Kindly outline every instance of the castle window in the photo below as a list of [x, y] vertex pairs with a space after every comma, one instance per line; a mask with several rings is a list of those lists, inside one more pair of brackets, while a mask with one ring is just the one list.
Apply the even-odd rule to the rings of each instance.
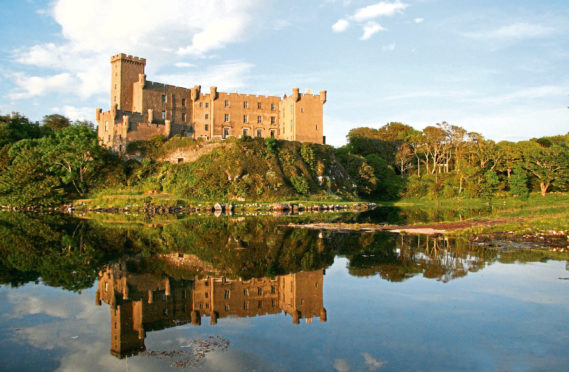
[[275, 109], [275, 104], [273, 104], [275, 103], [271, 104], [271, 110], [274, 111]]
[[303, 107], [301, 107], [301, 113], [305, 112], [304, 111]]
[[274, 286], [271, 286], [271, 294], [275, 294], [275, 290], [276, 291]]
[[248, 108], [248, 102], [246, 101], [244, 101], [243, 106], [244, 108]]
[[162, 110], [161, 115], [162, 120], [164, 120], [166, 116], [165, 113], [165, 111], [163, 111]]
[[208, 131], [209, 129], [209, 128], [208, 124], [205, 124], [205, 131]]
[[318, 130], [318, 125], [315, 125], [315, 129]]
[[206, 113], [205, 115], [205, 119], [208, 119], [209, 118], [209, 114]]
[[185, 108], [186, 104], [186, 99], [184, 98], [183, 97], [181, 103]]
[[248, 121], [248, 115], [244, 115], [243, 118], [243, 123], [247, 123]]
[[262, 105], [261, 102], [258, 102], [257, 105], [257, 107], [259, 110], [262, 109]]
[[260, 123], [258, 124], [262, 123], [262, 117], [261, 116], [257, 116], [257, 123]]
[[199, 104], [200, 109], [201, 108], [203, 107], [203, 103], [201, 101]]
[[208, 299], [208, 292], [205, 292], [204, 294], [206, 299], [207, 297]]
[[257, 137], [262, 137], [262, 133], [261, 129], [258, 129], [257, 132]]
[[108, 131], [108, 121], [105, 121], [105, 131]]
[[225, 137], [229, 136], [229, 128], [224, 128], [223, 138], [227, 138]]
[[271, 130], [270, 133], [271, 138], [274, 138], [275, 136], [275, 131], [273, 130]]
[[184, 113], [181, 114], [182, 120], [184, 123], [186, 120], [186, 114]]
[[262, 308], [262, 302], [260, 299], [258, 302], [258, 308]]
[[225, 114], [224, 116], [224, 120], [225, 122], [229, 122], [230, 120], [230, 116], [229, 114]]
[[276, 120], [277, 119], [273, 116], [271, 116], [271, 124], [275, 124]]
[[224, 297], [225, 299], [229, 299], [230, 295], [230, 291], [229, 290], [225, 290]]
[[227, 100], [224, 101], [224, 106], [227, 107], [229, 107], [229, 101]]
[[207, 101], [205, 104], [205, 108], [208, 108], [209, 107], [209, 103]]
[[244, 128], [243, 131], [243, 136], [248, 136], [248, 129]]
[[166, 95], [162, 95], [161, 97], [162, 103], [165, 103], [166, 101]]
[[258, 290], [258, 295], [261, 296], [263, 291], [262, 292], [262, 288], [259, 287]]
[[243, 305], [243, 309], [246, 310], [250, 307], [249, 306], [248, 302], [244, 302]]
[[243, 292], [244, 296], [248, 296], [249, 292], [248, 294], [248, 289], [244, 289]]
[[122, 150], [122, 145], [119, 145], [119, 152], [123, 151]]
[[225, 305], [225, 311], [229, 311], [230, 309], [229, 305]]

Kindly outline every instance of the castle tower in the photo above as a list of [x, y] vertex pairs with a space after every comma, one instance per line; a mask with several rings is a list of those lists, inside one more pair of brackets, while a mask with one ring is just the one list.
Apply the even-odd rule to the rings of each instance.
[[111, 107], [117, 104], [117, 109], [127, 111], [134, 111], [133, 102], [133, 84], [140, 81], [140, 75], [144, 75], [146, 60], [142, 58], [135, 57], [122, 53], [111, 57]]
[[315, 95], [308, 89], [304, 95], [300, 93], [299, 88], [293, 88], [290, 96], [284, 97], [280, 103], [279, 112], [280, 118], [279, 122], [280, 128], [280, 138], [285, 140], [317, 143], [324, 144], [323, 131], [323, 106], [326, 101], [326, 91], [321, 91], [319, 95]]

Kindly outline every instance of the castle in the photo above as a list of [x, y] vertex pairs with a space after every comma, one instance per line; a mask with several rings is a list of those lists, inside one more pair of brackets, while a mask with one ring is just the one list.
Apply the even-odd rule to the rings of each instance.
[[157, 134], [169, 138], [176, 135], [183, 137], [211, 139], [224, 139], [230, 136], [273, 137], [273, 138], [323, 144], [325, 140], [323, 133], [323, 105], [326, 101], [326, 91], [321, 91], [317, 96], [308, 91], [304, 94], [300, 93], [298, 88], [293, 88], [290, 96], [281, 98], [276, 96], [263, 96], [218, 92], [216, 87], [210, 87], [209, 93], [202, 92], [201, 86], [197, 85], [189, 89], [148, 81], [144, 72], [146, 59], [122, 54], [111, 57], [111, 110], [104, 112], [100, 108], [96, 109], [96, 120], [98, 124], [98, 136], [102, 144], [116, 152], [123, 153], [130, 142], [150, 139]]
[[119, 358], [136, 354], [145, 350], [144, 340], [147, 332], [154, 331], [189, 323], [195, 326], [200, 326], [203, 317], [209, 317], [211, 325], [217, 324], [218, 319], [233, 317], [251, 317], [283, 313], [292, 317], [292, 324], [298, 324], [302, 318], [309, 324], [317, 317], [322, 323], [327, 321], [327, 312], [323, 304], [323, 269], [307, 272], [293, 273], [272, 278], [232, 279], [222, 276], [200, 278], [193, 274], [191, 255], [179, 254], [166, 254], [166, 267], [177, 267], [177, 276], [173, 277], [165, 273], [150, 273], [128, 272], [129, 261], [120, 260], [99, 273], [95, 304], [100, 305], [104, 302], [110, 305], [111, 319], [111, 354]]

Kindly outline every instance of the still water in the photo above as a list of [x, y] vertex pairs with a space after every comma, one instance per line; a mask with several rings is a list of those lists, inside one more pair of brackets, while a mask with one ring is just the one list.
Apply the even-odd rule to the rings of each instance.
[[[517, 249], [498, 250], [440, 237], [408, 236], [386, 233], [342, 233], [290, 229], [284, 226], [294, 217], [183, 217], [149, 221], [120, 215], [80, 219], [67, 216], [0, 213], [0, 370], [145, 371], [168, 369], [189, 369], [211, 371], [310, 371], [459, 370], [556, 371], [567, 370], [569, 365], [569, 274], [567, 262], [543, 252]], [[345, 220], [386, 219], [393, 211], [381, 211], [371, 215], [332, 215], [320, 218]]]

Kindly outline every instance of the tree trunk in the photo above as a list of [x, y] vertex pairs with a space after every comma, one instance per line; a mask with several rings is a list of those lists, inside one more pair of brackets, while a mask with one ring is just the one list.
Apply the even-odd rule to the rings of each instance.
[[541, 195], [544, 196], [545, 196], [549, 187], [549, 182], [542, 182], [540, 183]]

